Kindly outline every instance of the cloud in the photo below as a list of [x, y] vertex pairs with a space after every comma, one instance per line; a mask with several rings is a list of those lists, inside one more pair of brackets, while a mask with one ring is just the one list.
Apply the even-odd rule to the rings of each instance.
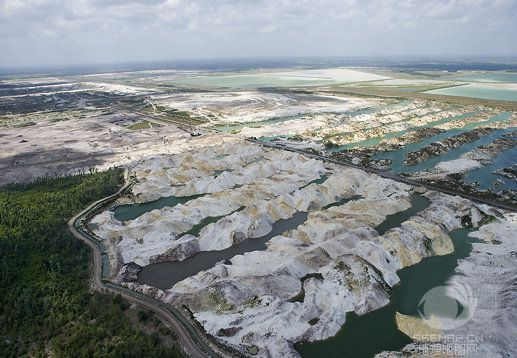
[[517, 0], [302, 0], [298, 1], [276, 0], [132, 0], [0, 0], [0, 65], [72, 63], [192, 58], [201, 57], [207, 58], [247, 56], [324, 55], [412, 55], [483, 54], [488, 55], [517, 54], [517, 45], [513, 35], [517, 32]]

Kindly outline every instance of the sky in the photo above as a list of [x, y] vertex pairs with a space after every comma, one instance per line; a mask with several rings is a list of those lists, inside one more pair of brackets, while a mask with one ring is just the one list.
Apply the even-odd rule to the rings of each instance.
[[367, 56], [517, 56], [517, 0], [302, 0], [298, 1], [276, 0], [131, 0], [0, 0], [0, 66], [7, 67], [102, 63], [113, 63], [244, 57]]

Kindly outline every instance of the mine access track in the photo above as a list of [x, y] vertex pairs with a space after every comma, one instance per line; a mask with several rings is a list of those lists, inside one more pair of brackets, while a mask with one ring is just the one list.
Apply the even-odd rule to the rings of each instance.
[[153, 298], [107, 281], [103, 277], [103, 266], [107, 264], [103, 262], [103, 255], [101, 243], [86, 232], [83, 228], [83, 220], [92, 212], [116, 199], [120, 195], [126, 191], [132, 184], [128, 179], [128, 172], [126, 168], [125, 174], [126, 182], [116, 193], [92, 203], [85, 209], [68, 221], [68, 228], [74, 237], [84, 242], [92, 249], [93, 255], [92, 286], [102, 292], [111, 292], [115, 294], [119, 294], [128, 301], [153, 312], [170, 328], [174, 330], [184, 354], [189, 357], [199, 358], [203, 357], [224, 357], [228, 355], [218, 349], [216, 353], [212, 348], [211, 345], [206, 343], [205, 339], [199, 335], [197, 331], [178, 310]]

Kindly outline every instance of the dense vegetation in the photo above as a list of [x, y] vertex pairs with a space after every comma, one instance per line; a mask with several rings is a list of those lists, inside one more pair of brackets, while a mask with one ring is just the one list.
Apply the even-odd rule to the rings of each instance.
[[[148, 329], [149, 313], [136, 313], [118, 296], [95, 293], [89, 291], [90, 251], [84, 244], [69, 234], [66, 225], [67, 219], [91, 202], [115, 192], [123, 180], [121, 171], [113, 169], [105, 172], [85, 174], [63, 178], [43, 179], [31, 184], [12, 185], [0, 189], [0, 357], [13, 357], [22, 355], [75, 357], [82, 356], [123, 357], [164, 356], [179, 356], [179, 351], [174, 344], [166, 346], [160, 343], [167, 330], [147, 335], [142, 329], [148, 333], [161, 324], [154, 318], [154, 325]], [[131, 319], [131, 310], [137, 319]]]

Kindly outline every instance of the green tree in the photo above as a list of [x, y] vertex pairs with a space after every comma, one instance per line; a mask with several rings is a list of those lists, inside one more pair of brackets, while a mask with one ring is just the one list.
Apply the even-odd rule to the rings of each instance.
[[68, 232], [66, 224], [68, 219], [91, 202], [115, 192], [123, 181], [121, 170], [113, 169], [100, 173], [92, 171], [88, 174], [56, 178], [42, 178], [28, 184], [9, 185], [0, 189], [0, 357], [15, 357], [23, 355], [69, 357], [150, 357], [181, 356], [178, 347], [166, 348], [160, 345], [160, 339], [146, 334], [133, 327], [128, 316], [123, 313], [129, 308], [120, 296], [99, 294], [88, 290], [91, 259], [91, 254], [88, 248]]

